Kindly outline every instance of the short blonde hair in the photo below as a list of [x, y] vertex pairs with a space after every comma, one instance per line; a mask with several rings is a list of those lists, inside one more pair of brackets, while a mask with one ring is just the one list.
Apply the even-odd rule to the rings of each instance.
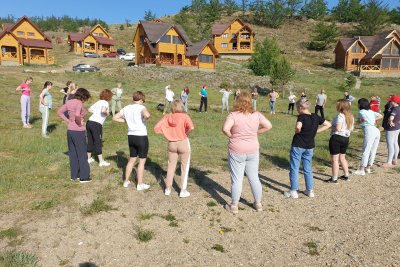
[[184, 105], [182, 101], [180, 100], [175, 100], [172, 102], [171, 109], [172, 113], [184, 113]]
[[244, 113], [253, 113], [252, 101], [250, 93], [246, 92], [242, 92], [242, 93], [238, 95], [234, 104], [233, 109], [235, 111], [241, 112]]
[[296, 103], [296, 107], [298, 108], [309, 109], [310, 107], [310, 103], [307, 98], [303, 98], [299, 100]]

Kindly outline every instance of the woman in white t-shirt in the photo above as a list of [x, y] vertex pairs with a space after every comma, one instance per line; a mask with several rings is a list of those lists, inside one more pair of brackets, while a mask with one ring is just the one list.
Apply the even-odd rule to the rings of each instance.
[[354, 117], [349, 102], [344, 99], [339, 99], [336, 104], [336, 109], [338, 113], [336, 117], [332, 121], [331, 132], [331, 136], [329, 142], [329, 148], [331, 156], [332, 164], [332, 177], [326, 182], [333, 183], [338, 183], [339, 163], [341, 164], [344, 174], [340, 178], [344, 180], [349, 180], [349, 173], [348, 164], [346, 158], [346, 153], [349, 143], [349, 139], [350, 135], [354, 128]]
[[126, 106], [117, 114], [113, 118], [113, 120], [118, 122], [127, 123], [128, 127], [128, 141], [130, 152], [130, 158], [127, 164], [125, 174], [124, 187], [128, 187], [130, 183], [129, 176], [130, 178], [137, 156], [139, 159], [139, 163], [137, 169], [137, 191], [145, 190], [150, 188], [150, 185], [143, 183], [144, 168], [149, 148], [149, 143], [147, 133], [146, 122], [149, 118], [150, 114], [147, 109], [143, 104], [145, 101], [145, 95], [141, 91], [133, 92], [133, 104]]
[[171, 86], [169, 85], [168, 84], [165, 88], [165, 94], [164, 109], [163, 114], [165, 114], [170, 111], [172, 101], [173, 101], [175, 93], [171, 90]]
[[290, 91], [288, 99], [289, 102], [287, 114], [289, 114], [289, 113], [291, 109], [291, 113], [293, 116], [295, 101], [296, 103], [296, 99], [297, 97], [292, 93], [294, 92]]
[[92, 114], [88, 121], [86, 125], [88, 143], [87, 144], [88, 163], [90, 164], [95, 161], [92, 157], [92, 153], [97, 154], [99, 161], [99, 167], [107, 166], [111, 165], [103, 159], [102, 152], [102, 128], [107, 116], [109, 115], [109, 102], [114, 94], [108, 89], [104, 89], [100, 94], [100, 100], [91, 106], [88, 111]]

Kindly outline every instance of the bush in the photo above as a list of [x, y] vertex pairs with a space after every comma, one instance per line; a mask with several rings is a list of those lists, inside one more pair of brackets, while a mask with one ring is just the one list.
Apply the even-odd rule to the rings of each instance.
[[312, 50], [321, 51], [326, 49], [326, 47], [324, 43], [320, 41], [312, 41], [308, 44], [307, 49]]
[[262, 43], [258, 43], [255, 48], [255, 51], [251, 57], [251, 62], [250, 60], [249, 68], [253, 71], [255, 75], [260, 76], [269, 75], [272, 67], [277, 60], [280, 56], [280, 50], [277, 43], [275, 39], [269, 39], [267, 36]]

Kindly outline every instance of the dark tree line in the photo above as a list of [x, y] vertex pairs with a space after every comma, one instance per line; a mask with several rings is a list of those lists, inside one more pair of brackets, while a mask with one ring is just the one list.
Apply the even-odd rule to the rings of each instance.
[[[102, 25], [108, 31], [108, 25], [103, 20], [86, 18], [85, 19], [75, 18], [65, 15], [61, 17], [50, 16], [46, 17], [40, 16], [29, 17], [33, 22], [37, 24], [40, 29], [44, 31], [59, 31], [74, 32], [78, 32], [80, 27], [92, 27], [98, 24]], [[7, 23], [14, 23], [19, 19], [11, 15], [6, 16], [8, 17], [0, 17], [0, 24]]]

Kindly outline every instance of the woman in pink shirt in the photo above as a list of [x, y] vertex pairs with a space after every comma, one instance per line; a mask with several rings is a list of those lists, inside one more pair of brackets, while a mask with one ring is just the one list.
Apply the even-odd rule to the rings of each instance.
[[[67, 133], [68, 151], [70, 162], [71, 180], [76, 181], [79, 179], [80, 183], [84, 183], [91, 182], [90, 173], [90, 169], [87, 156], [86, 127], [85, 129], [84, 119], [86, 112], [83, 106], [83, 103], [87, 102], [90, 97], [90, 93], [84, 88], [79, 88], [76, 92], [73, 99], [68, 101], [58, 110], [57, 115], [67, 123]], [[66, 111], [68, 114], [68, 119], [65, 115]]]
[[21, 104], [21, 119], [23, 123], [23, 127], [26, 128], [32, 128], [31, 124], [29, 123], [30, 111], [30, 96], [31, 90], [29, 84], [33, 81], [33, 77], [28, 77], [25, 81], [25, 82], [20, 84], [16, 89], [16, 91], [21, 91], [22, 95], [20, 100]]
[[253, 110], [252, 105], [251, 96], [247, 91], [239, 95], [233, 107], [234, 111], [229, 114], [223, 126], [223, 133], [229, 137], [228, 150], [228, 162], [231, 178], [231, 193], [232, 199], [231, 203], [225, 205], [225, 209], [233, 213], [238, 213], [238, 204], [241, 196], [243, 180], [245, 171], [248, 178], [255, 201], [252, 206], [258, 211], [262, 211], [262, 187], [258, 176], [259, 160], [259, 148], [258, 135], [267, 132], [272, 128], [272, 123], [259, 112]]
[[182, 198], [190, 196], [190, 193], [186, 190], [190, 163], [190, 152], [191, 154], [190, 144], [188, 136], [189, 132], [194, 129], [194, 125], [190, 117], [185, 113], [183, 101], [178, 100], [172, 101], [172, 108], [171, 106], [172, 113], [166, 115], [155, 125], [154, 129], [157, 134], [162, 134], [168, 141], [168, 166], [166, 182], [165, 195], [170, 195], [178, 157], [180, 154], [181, 158], [181, 181], [180, 186], [181, 190], [179, 196]]

